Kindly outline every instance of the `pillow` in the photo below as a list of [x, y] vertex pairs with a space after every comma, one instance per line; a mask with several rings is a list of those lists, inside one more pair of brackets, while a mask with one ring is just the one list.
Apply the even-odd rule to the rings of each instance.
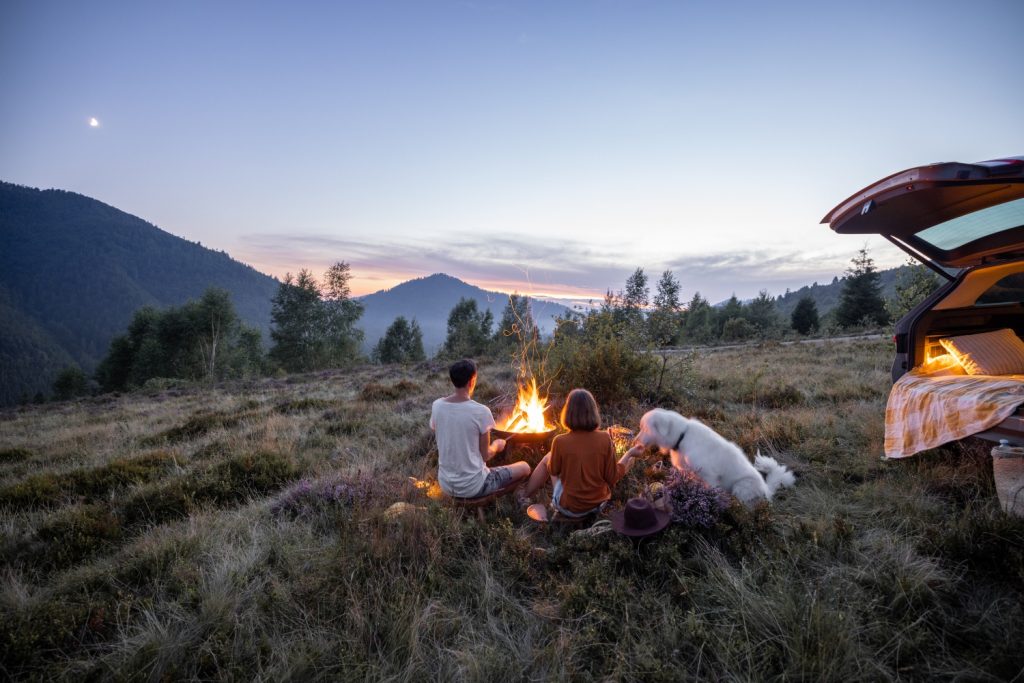
[[961, 376], [966, 374], [958, 359], [952, 354], [947, 353], [937, 357], [922, 365], [917, 369], [918, 374], [932, 377]]
[[991, 375], [1024, 374], [1024, 342], [1009, 328], [995, 331], [940, 339], [940, 344], [951, 354], [957, 358], [968, 375]]

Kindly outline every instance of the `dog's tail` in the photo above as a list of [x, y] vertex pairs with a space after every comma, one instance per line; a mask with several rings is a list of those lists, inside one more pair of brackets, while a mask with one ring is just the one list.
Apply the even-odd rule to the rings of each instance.
[[787, 468], [777, 462], [774, 458], [761, 455], [758, 449], [753, 463], [755, 468], [765, 476], [765, 483], [768, 489], [769, 497], [773, 496], [776, 491], [782, 487], [792, 487], [795, 483], [795, 475]]

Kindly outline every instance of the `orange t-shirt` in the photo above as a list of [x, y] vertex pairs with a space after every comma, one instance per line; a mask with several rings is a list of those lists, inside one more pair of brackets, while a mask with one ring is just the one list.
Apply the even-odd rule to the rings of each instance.
[[563, 489], [559, 505], [572, 512], [584, 512], [592, 509], [611, 497], [611, 489], [624, 474], [624, 467], [617, 464], [613, 442], [606, 431], [574, 431], [555, 437], [552, 443], [549, 473], [561, 479]]

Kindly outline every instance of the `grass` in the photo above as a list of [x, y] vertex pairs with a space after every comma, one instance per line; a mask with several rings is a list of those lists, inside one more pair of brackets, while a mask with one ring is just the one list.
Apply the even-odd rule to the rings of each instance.
[[[123, 679], [628, 680], [852, 680], [1012, 680], [1024, 667], [1020, 638], [1024, 616], [1024, 522], [1003, 515], [995, 499], [987, 444], [955, 443], [907, 461], [880, 461], [890, 348], [877, 341], [807, 346], [770, 346], [699, 353], [660, 404], [700, 418], [747, 450], [771, 453], [798, 472], [798, 486], [781, 494], [772, 506], [749, 511], [734, 503], [713, 529], [673, 527], [638, 545], [610, 533], [585, 536], [564, 528], [537, 529], [509, 501], [488, 512], [484, 522], [425, 497], [406, 480], [433, 476], [437, 456], [427, 421], [431, 400], [447, 392], [445, 372], [432, 364], [323, 373], [201, 390], [189, 388], [26, 408], [0, 414], [0, 675], [35, 680]], [[618, 505], [660, 476], [651, 453], [614, 492]], [[499, 402], [514, 392], [502, 364], [482, 365], [487, 397]], [[632, 428], [648, 405], [625, 396], [604, 414]], [[384, 513], [397, 500], [419, 508], [396, 517]]]

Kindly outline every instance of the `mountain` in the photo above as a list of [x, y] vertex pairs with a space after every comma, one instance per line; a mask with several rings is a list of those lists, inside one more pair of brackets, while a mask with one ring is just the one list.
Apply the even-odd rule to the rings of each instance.
[[[417, 320], [422, 330], [424, 347], [429, 356], [443, 344], [447, 334], [447, 321], [449, 313], [462, 297], [476, 300], [481, 310], [487, 309], [491, 311], [497, 324], [509, 299], [508, 295], [482, 289], [445, 274], [440, 273], [404, 282], [390, 289], [380, 291], [359, 298], [366, 309], [358, 324], [365, 332], [365, 346], [369, 350], [385, 332], [388, 326], [399, 316]], [[543, 334], [550, 334], [555, 328], [554, 317], [567, 315], [571, 310], [563, 305], [533, 299], [532, 309], [538, 326]]]
[[[816, 282], [809, 286], [805, 286], [795, 291], [788, 291], [776, 299], [776, 309], [788, 320], [800, 299], [806, 296], [810, 296], [816, 305], [819, 315], [824, 315], [838, 306], [842, 289], [844, 278], [835, 277], [830, 284], [820, 285]], [[911, 266], [903, 265], [895, 268], [879, 271], [879, 279], [883, 298], [888, 300], [896, 297], [896, 285], [909, 271]]]
[[269, 329], [271, 300], [277, 290], [278, 281], [221, 253], [175, 236], [143, 220], [91, 198], [62, 190], [43, 190], [0, 182], [0, 405], [14, 402], [24, 395], [47, 394], [58, 371], [74, 362], [89, 374], [107, 351], [111, 338], [123, 332], [135, 311], [143, 306], [168, 307], [199, 297], [210, 286], [228, 290], [240, 318], [265, 332]]

